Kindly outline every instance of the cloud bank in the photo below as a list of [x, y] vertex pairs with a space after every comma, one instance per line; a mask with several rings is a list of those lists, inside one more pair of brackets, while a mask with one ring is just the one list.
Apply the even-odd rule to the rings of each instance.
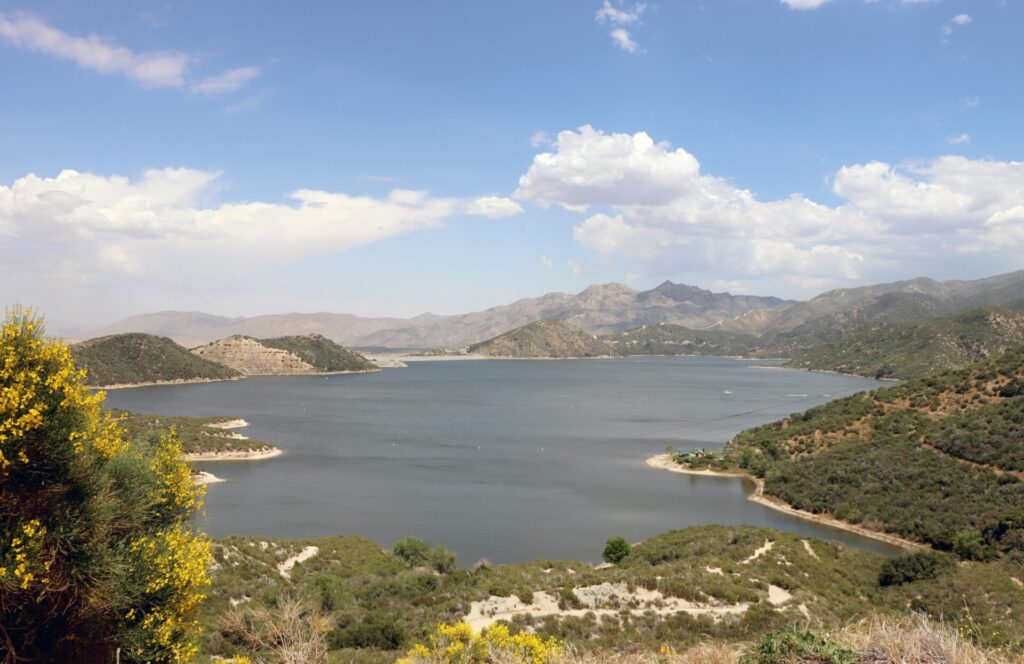
[[866, 273], [876, 274], [903, 261], [926, 257], [935, 262], [979, 252], [1019, 252], [1024, 249], [1024, 163], [969, 159], [961, 156], [943, 156], [927, 162], [899, 165], [877, 162], [844, 166], [832, 176], [832, 192], [843, 202], [838, 205], [821, 204], [799, 193], [768, 201], [724, 178], [703, 173], [697, 158], [685, 150], [653, 139], [646, 133], [605, 133], [588, 125], [559, 133], [551, 151], [537, 154], [512, 197], [546, 207], [556, 205], [586, 216], [574, 229], [575, 240], [607, 257], [624, 257], [644, 265], [651, 273], [672, 274], [694, 272], [729, 280], [768, 279], [813, 289], [859, 278]]

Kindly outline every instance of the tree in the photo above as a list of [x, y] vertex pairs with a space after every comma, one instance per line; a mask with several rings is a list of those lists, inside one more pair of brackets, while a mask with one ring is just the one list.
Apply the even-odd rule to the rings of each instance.
[[203, 492], [192, 480], [177, 438], [173, 434], [150, 441], [127, 441], [117, 420], [103, 408], [103, 393], [89, 393], [66, 345], [44, 339], [41, 321], [30, 312], [17, 310], [7, 314], [0, 335], [0, 660], [10, 663], [16, 660], [112, 662], [118, 650], [122, 662], [179, 662], [193, 659], [199, 607], [208, 578], [209, 558], [208, 541], [190, 527], [191, 516], [201, 507]]
[[618, 564], [630, 554], [631, 550], [631, 545], [622, 537], [612, 537], [607, 542], [602, 555], [603, 561], [613, 564]]

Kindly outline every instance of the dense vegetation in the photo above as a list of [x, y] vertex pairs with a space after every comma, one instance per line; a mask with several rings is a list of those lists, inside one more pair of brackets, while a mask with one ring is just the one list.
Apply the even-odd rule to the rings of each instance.
[[594, 335], [580, 328], [563, 321], [551, 320], [544, 320], [534, 322], [488, 340], [468, 347], [468, 353], [494, 357], [527, 359], [582, 358], [604, 357], [618, 355], [617, 351]]
[[943, 317], [912, 322], [885, 323], [855, 329], [837, 339], [797, 353], [790, 361], [788, 366], [810, 369], [836, 371], [876, 377], [916, 378], [942, 370], [959, 367], [1024, 344], [1024, 314], [1008, 310], [990, 309], [978, 309]]
[[656, 325], [647, 325], [601, 338], [623, 355], [703, 355], [736, 356], [747, 355], [757, 348], [758, 340], [755, 336], [746, 334], [716, 330], [695, 330], [679, 325], [661, 323]]
[[77, 367], [86, 370], [88, 385], [99, 386], [174, 381], [235, 378], [241, 375], [232, 369], [197, 356], [168, 338], [139, 333], [125, 333], [92, 339], [71, 346]]
[[377, 366], [358, 353], [345, 348], [319, 334], [311, 334], [304, 336], [285, 336], [273, 338], [260, 339], [259, 342], [265, 346], [290, 352], [322, 372], [358, 371], [370, 371], [377, 370]]
[[112, 415], [102, 409], [103, 394], [90, 394], [67, 346], [44, 340], [39, 320], [17, 311], [8, 316], [0, 333], [0, 633], [0, 657], [3, 661], [88, 662], [125, 662], [180, 662], [194, 657], [198, 612], [208, 580], [209, 551], [207, 540], [191, 528], [191, 517], [202, 505], [202, 489], [193, 483], [176, 438], [167, 435], [150, 442], [128, 441]]
[[173, 431], [180, 440], [184, 453], [223, 452], [271, 449], [272, 445], [263, 441], [240, 437], [219, 426], [232, 418], [220, 417], [196, 418], [192, 417], [139, 414], [121, 410], [111, 409], [112, 414], [118, 418], [128, 437], [134, 440], [147, 441], [166, 435]]
[[942, 550], [958, 550], [964, 557], [979, 558], [1001, 553], [1024, 558], [1024, 484], [1013, 472], [1024, 466], [1024, 451], [1019, 434], [1024, 397], [1024, 350], [1014, 350], [992, 359], [874, 392], [841, 399], [742, 434], [730, 443], [724, 464], [736, 464], [764, 478], [766, 492], [800, 509], [821, 513], [930, 544]]

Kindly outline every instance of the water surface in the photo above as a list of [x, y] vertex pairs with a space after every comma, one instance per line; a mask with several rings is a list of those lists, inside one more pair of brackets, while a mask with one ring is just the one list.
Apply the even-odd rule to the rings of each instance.
[[415, 535], [455, 550], [464, 565], [484, 556], [498, 563], [539, 558], [597, 560], [606, 538], [619, 534], [633, 542], [670, 529], [702, 524], [754, 524], [839, 540], [881, 552], [894, 551], [888, 545], [782, 514], [746, 500], [750, 484], [738, 479], [688, 476], [648, 468], [643, 461], [671, 444], [679, 448], [718, 448], [739, 431], [838, 397], [880, 386], [876, 381], [846, 376], [759, 367], [757, 362], [703, 357], [646, 357], [587, 361], [434, 361], [371, 374], [244, 379], [240, 381], [135, 388], [108, 392], [108, 405], [145, 413], [242, 417], [252, 424], [241, 432], [279, 445], [287, 454], [267, 461], [199, 464], [228, 481], [209, 487], [207, 529], [213, 536], [240, 534], [295, 538], [343, 533], [365, 535], [388, 547], [400, 536]]

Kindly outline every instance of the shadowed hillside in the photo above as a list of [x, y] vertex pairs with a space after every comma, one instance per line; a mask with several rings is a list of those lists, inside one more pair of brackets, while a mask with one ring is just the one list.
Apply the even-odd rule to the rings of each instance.
[[582, 329], [563, 321], [546, 320], [534, 322], [468, 348], [469, 353], [493, 357], [526, 359], [557, 358], [584, 358], [601, 357], [617, 355], [616, 351], [608, 344]]
[[73, 345], [72, 350], [78, 367], [86, 369], [89, 385], [99, 386], [161, 382], [225, 379], [239, 377], [239, 372], [217, 363], [198, 357], [168, 338], [139, 333], [127, 333], [92, 339]]

